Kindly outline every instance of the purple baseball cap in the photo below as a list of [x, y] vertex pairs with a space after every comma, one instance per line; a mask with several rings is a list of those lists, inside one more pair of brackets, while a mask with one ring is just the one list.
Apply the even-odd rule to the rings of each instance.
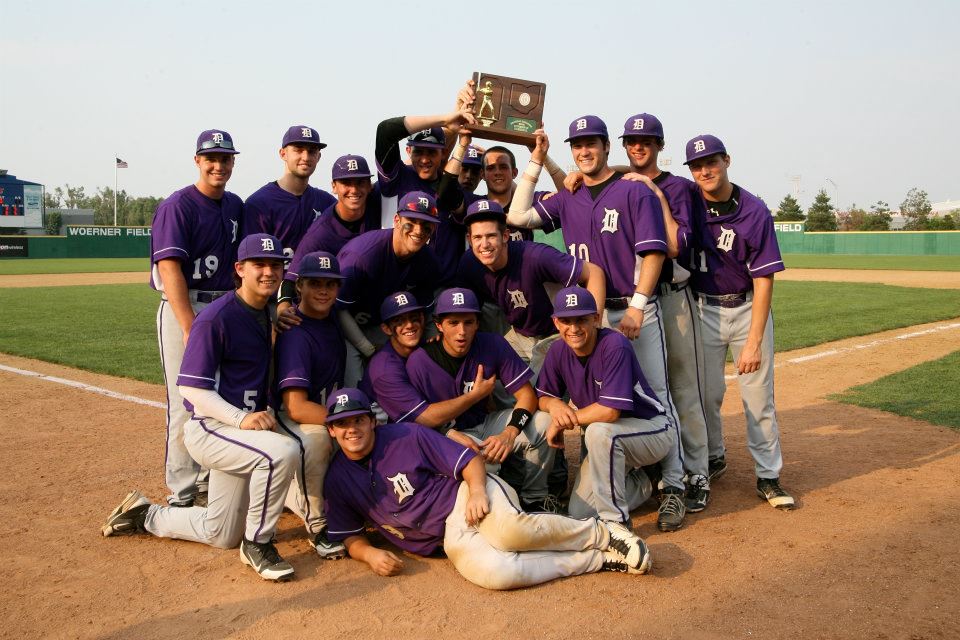
[[599, 136], [605, 139], [609, 138], [607, 127], [603, 120], [596, 116], [590, 115], [585, 115], [571, 122], [569, 126], [569, 137], [563, 141], [568, 142], [574, 139], [583, 137], [594, 136]]
[[289, 128], [283, 137], [281, 148], [291, 144], [313, 145], [321, 149], [325, 148], [327, 145], [321, 142], [319, 134], [315, 129], [304, 125], [294, 125]]
[[257, 233], [246, 236], [240, 243], [237, 251], [238, 261], [265, 258], [280, 260], [285, 262], [290, 260], [283, 252], [283, 248], [281, 242], [274, 236], [264, 233]]
[[686, 145], [686, 161], [682, 164], [686, 165], [695, 160], [717, 154], [725, 154], [727, 153], [724, 145], [720, 139], [715, 136], [708, 134], [704, 134], [691, 139]]
[[348, 387], [333, 392], [327, 402], [328, 415], [327, 420], [328, 424], [332, 422], [349, 418], [354, 416], [372, 413], [370, 400], [360, 389]]
[[626, 121], [624, 125], [624, 133], [618, 138], [624, 138], [630, 136], [644, 136], [649, 137], [664, 138], [662, 123], [653, 115], [646, 113], [641, 113], [630, 117]]
[[480, 305], [475, 294], [472, 290], [465, 288], [452, 288], [442, 291], [438, 297], [434, 313], [438, 315], [453, 313], [480, 313]]
[[426, 193], [421, 191], [410, 191], [400, 199], [398, 206], [397, 214], [409, 218], [424, 220], [430, 222], [439, 223], [439, 215], [435, 199], [432, 195]]
[[341, 274], [339, 264], [336, 256], [328, 252], [322, 251], [317, 251], [305, 255], [300, 262], [299, 277], [304, 278], [318, 278], [337, 279], [341, 280], [346, 277]]
[[553, 317], [558, 318], [583, 316], [597, 313], [597, 308], [595, 300], [592, 294], [585, 288], [578, 286], [572, 286], [564, 288], [557, 292], [553, 302], [554, 310]]
[[464, 224], [468, 226], [474, 222], [490, 220], [502, 222], [506, 222], [506, 215], [501, 205], [495, 201], [483, 199], [472, 202], [467, 209], [464, 219]]
[[367, 178], [372, 177], [367, 161], [361, 156], [348, 154], [340, 157], [334, 163], [332, 170], [332, 180], [343, 180], [355, 178]]
[[466, 150], [462, 159], [462, 165], [482, 166], [482, 159], [483, 153], [478, 148], [473, 145], [469, 145]]
[[380, 307], [380, 313], [381, 321], [385, 323], [389, 320], [393, 318], [411, 311], [422, 310], [426, 307], [419, 304], [415, 297], [412, 293], [405, 291], [397, 291], [385, 297]]
[[412, 134], [407, 141], [407, 146], [445, 149], [445, 135], [441, 127], [433, 127], [433, 128], [420, 131]]
[[229, 133], [218, 129], [204, 131], [198, 136], [196, 146], [196, 155], [208, 154], [212, 153], [235, 154], [240, 153], [235, 148], [232, 138]]

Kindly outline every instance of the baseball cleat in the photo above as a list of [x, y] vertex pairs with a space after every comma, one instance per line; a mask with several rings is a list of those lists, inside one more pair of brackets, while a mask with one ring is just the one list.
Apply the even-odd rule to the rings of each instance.
[[313, 545], [319, 556], [324, 559], [334, 560], [343, 558], [347, 555], [345, 547], [342, 543], [330, 541], [327, 537], [327, 530], [325, 526], [321, 531], [316, 534], [313, 540]]
[[772, 506], [780, 510], [791, 510], [795, 508], [795, 499], [781, 487], [779, 483], [779, 478], [758, 478], [757, 483], [757, 492], [758, 496], [765, 500]]
[[612, 550], [617, 553], [621, 561], [625, 563], [636, 573], [644, 573], [649, 569], [650, 559], [649, 551], [643, 540], [631, 532], [624, 524], [613, 521], [602, 521], [609, 534], [608, 551]]
[[697, 513], [702, 511], [706, 508], [709, 498], [710, 491], [707, 476], [698, 475], [693, 477], [693, 481], [688, 485], [684, 502], [686, 511], [690, 513]]
[[110, 514], [101, 529], [103, 537], [141, 532], [146, 532], [144, 524], [147, 511], [151, 505], [150, 501], [137, 490], [132, 490], [124, 499]]
[[628, 564], [622, 555], [615, 549], [611, 548], [603, 551], [604, 560], [600, 571], [620, 572], [637, 575], [641, 575], [651, 571], [652, 565], [649, 550], [646, 550], [645, 554], [639, 567], [635, 567]]
[[669, 532], [678, 530], [682, 527], [686, 510], [684, 500], [684, 491], [678, 487], [667, 486], [662, 491], [662, 500], [659, 510], [657, 524], [660, 531]]
[[727, 466], [724, 456], [708, 460], [708, 470], [709, 480], [712, 481], [723, 475], [727, 471]]
[[243, 563], [250, 566], [265, 580], [284, 581], [292, 578], [294, 571], [293, 567], [282, 559], [272, 542], [262, 543], [253, 542], [243, 539], [240, 548], [240, 556]]

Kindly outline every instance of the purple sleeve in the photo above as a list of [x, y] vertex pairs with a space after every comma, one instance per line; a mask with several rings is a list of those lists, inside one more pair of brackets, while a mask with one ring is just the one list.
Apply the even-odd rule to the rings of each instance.
[[189, 247], [186, 235], [188, 225], [179, 204], [179, 197], [174, 203], [172, 198], [159, 206], [153, 220], [151, 232], [151, 243], [154, 248], [151, 258], [152, 264], [164, 259], [173, 258], [183, 261], [189, 259]]
[[659, 200], [646, 185], [636, 185], [643, 188], [635, 190], [635, 197], [634, 215], [632, 219], [634, 230], [634, 250], [638, 255], [648, 252], [667, 252], [666, 236], [663, 218], [663, 210]]
[[433, 470], [440, 474], [461, 480], [463, 468], [475, 457], [476, 453], [431, 429], [418, 425], [411, 425], [411, 432], [417, 439], [421, 452]]
[[190, 333], [190, 338], [187, 343], [177, 381], [179, 385], [205, 389], [215, 389], [217, 382], [216, 376], [220, 365], [223, 342], [223, 337], [220, 327], [201, 318], [193, 323]]
[[692, 240], [692, 225], [693, 194], [687, 181], [680, 181], [664, 192], [670, 206], [672, 215], [678, 226], [677, 235], [677, 244], [681, 254], [689, 248]]
[[569, 254], [563, 253], [551, 246], [541, 243], [535, 243], [534, 251], [536, 255], [536, 261], [539, 267], [542, 281], [559, 283], [563, 287], [568, 287], [578, 283], [583, 273], [583, 261]]
[[549, 233], [561, 228], [560, 213], [562, 209], [562, 198], [559, 192], [550, 197], [541, 196], [541, 198], [535, 202], [534, 206], [543, 222], [543, 231]]
[[562, 343], [558, 340], [549, 349], [537, 378], [535, 389], [537, 393], [538, 397], [548, 396], [558, 398], [562, 398], [566, 391], [566, 387], [562, 377], [560, 359]]
[[[599, 394], [597, 402], [603, 406], [623, 411], [628, 411], [634, 409], [633, 390], [635, 382], [633, 375], [633, 364], [631, 359], [635, 357], [631, 346], [627, 338], [613, 340], [608, 337], [593, 356], [600, 358], [603, 365], [603, 384]], [[611, 335], [622, 337], [621, 333]]]
[[767, 211], [761, 220], [758, 231], [750, 244], [750, 250], [747, 260], [747, 266], [749, 273], [752, 278], [767, 276], [777, 272], [785, 270], [776, 237], [772, 216]]
[[277, 382], [277, 387], [281, 390], [289, 388], [310, 388], [311, 357], [311, 348], [304, 331], [295, 327], [281, 334], [276, 344], [277, 354], [277, 361], [275, 375]]
[[506, 340], [498, 334], [487, 334], [491, 339], [491, 347], [496, 349], [498, 359], [497, 376], [507, 392], [512, 394], [517, 391], [532, 378], [533, 374], [532, 370], [527, 363], [523, 361]]
[[375, 356], [367, 370], [369, 377], [369, 383], [373, 390], [376, 400], [392, 421], [396, 422], [407, 421], [413, 422], [427, 408], [428, 404], [424, 398], [416, 392], [411, 383], [405, 367], [388, 358], [379, 358]]
[[255, 193], [244, 202], [243, 213], [240, 226], [240, 237], [244, 237], [251, 234], [258, 233], [272, 233], [276, 232], [268, 219], [268, 209], [261, 200], [264, 199]]
[[404, 393], [404, 407], [410, 415], [405, 419], [412, 422], [428, 408], [430, 404], [425, 394], [430, 385], [426, 383], [428, 366], [432, 362], [423, 350], [419, 348], [412, 352], [405, 362], [406, 378], [410, 387]]
[[[330, 540], [337, 541], [342, 541], [349, 537], [357, 535], [363, 535], [365, 530], [364, 524], [366, 519], [362, 514], [358, 514], [349, 502], [349, 487], [340, 487], [341, 483], [337, 482], [340, 471], [337, 467], [335, 459], [325, 480], [327, 489], [325, 493], [324, 510], [327, 520], [327, 533]], [[336, 455], [343, 456], [342, 452]]]

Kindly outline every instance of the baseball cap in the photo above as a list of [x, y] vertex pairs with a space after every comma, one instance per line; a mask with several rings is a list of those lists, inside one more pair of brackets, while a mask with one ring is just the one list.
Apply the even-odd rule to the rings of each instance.
[[659, 119], [652, 115], [647, 113], [642, 113], [629, 117], [624, 124], [624, 133], [618, 138], [623, 138], [629, 136], [643, 136], [660, 138], [664, 137], [662, 124]]
[[295, 125], [290, 127], [284, 135], [282, 141], [281, 148], [291, 144], [295, 144], [314, 145], [321, 149], [328, 146], [320, 141], [319, 133], [313, 128], [303, 125]]
[[399, 200], [397, 213], [402, 216], [409, 218], [419, 219], [435, 223], [439, 223], [439, 215], [436, 203], [435, 198], [429, 194], [421, 191], [410, 191]]
[[569, 137], [563, 141], [568, 142], [574, 139], [583, 137], [594, 136], [600, 136], [608, 140], [609, 137], [606, 125], [603, 120], [596, 116], [592, 115], [585, 115], [571, 122], [569, 126]]
[[284, 255], [281, 243], [276, 237], [265, 233], [255, 233], [247, 236], [240, 242], [237, 253], [239, 261], [261, 258], [267, 258], [285, 261], [289, 261], [288, 257]]
[[236, 154], [240, 153], [234, 147], [233, 140], [229, 133], [218, 129], [204, 131], [198, 136], [196, 146], [196, 155], [213, 153]]
[[478, 148], [473, 145], [469, 145], [463, 155], [461, 164], [465, 165], [482, 166], [482, 159], [483, 153]]
[[468, 206], [464, 219], [464, 224], [468, 226], [474, 222], [490, 220], [501, 222], [506, 222], [506, 215], [501, 205], [493, 200], [481, 199], [475, 201]]
[[298, 275], [302, 278], [314, 278], [343, 279], [346, 277], [341, 274], [339, 264], [336, 256], [328, 252], [322, 251], [318, 251], [304, 255], [301, 261]]
[[411, 311], [421, 310], [425, 308], [424, 306], [419, 304], [414, 295], [406, 291], [397, 291], [385, 297], [380, 307], [380, 313], [381, 321], [385, 323], [389, 320], [395, 317]]
[[553, 317], [558, 318], [583, 316], [597, 313], [597, 308], [595, 300], [592, 294], [585, 288], [578, 286], [565, 287], [556, 293], [553, 304], [554, 310]]
[[343, 180], [355, 178], [367, 178], [372, 177], [367, 161], [361, 156], [348, 154], [340, 157], [334, 163], [332, 170], [332, 180]]
[[415, 133], [410, 136], [407, 141], [407, 146], [417, 147], [436, 148], [441, 149], [445, 148], [445, 135], [441, 127], [434, 127], [432, 128], [423, 130]]
[[357, 415], [368, 414], [372, 413], [371, 406], [371, 402], [364, 392], [357, 388], [347, 387], [333, 393], [327, 401], [327, 408], [328, 412], [327, 423], [352, 417]]
[[440, 315], [451, 313], [480, 313], [480, 306], [476, 296], [472, 290], [465, 288], [452, 288], [442, 291], [438, 297], [434, 313]]
[[703, 134], [690, 140], [686, 145], [686, 161], [682, 164], [686, 165], [695, 160], [713, 155], [719, 153], [726, 154], [726, 150], [724, 145], [720, 139], [715, 136], [708, 134]]

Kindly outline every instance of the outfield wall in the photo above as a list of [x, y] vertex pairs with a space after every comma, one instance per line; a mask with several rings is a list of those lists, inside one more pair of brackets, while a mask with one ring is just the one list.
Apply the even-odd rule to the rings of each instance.
[[0, 258], [147, 258], [150, 254], [150, 227], [122, 227], [83, 225], [67, 225], [65, 236], [0, 236]]
[[960, 231], [919, 232], [903, 231], [875, 232], [811, 232], [777, 231], [777, 237], [781, 253], [790, 254], [841, 254], [864, 255], [931, 255], [960, 256]]

